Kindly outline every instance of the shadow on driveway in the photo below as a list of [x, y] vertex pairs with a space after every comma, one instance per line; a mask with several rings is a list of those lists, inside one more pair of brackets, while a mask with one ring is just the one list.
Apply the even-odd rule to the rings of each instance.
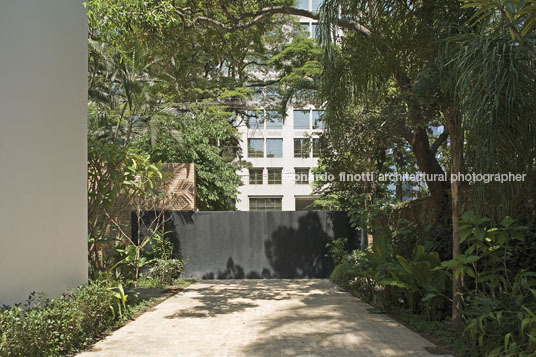
[[376, 356], [435, 356], [424, 349], [436, 346], [385, 315], [369, 313], [370, 306], [340, 290], [327, 280], [274, 280], [252, 280], [204, 281], [195, 283], [182, 293], [173, 296], [95, 345], [93, 350], [80, 355], [85, 357], [126, 356], [233, 356], [237, 357], [256, 356], [361, 356], [365, 357]]

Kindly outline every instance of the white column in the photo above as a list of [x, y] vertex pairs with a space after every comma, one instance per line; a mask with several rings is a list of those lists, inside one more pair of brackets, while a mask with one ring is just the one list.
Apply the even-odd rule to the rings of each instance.
[[87, 282], [87, 172], [86, 133], [87, 111], [87, 17], [81, 0], [6, 0], [0, 2], [0, 305], [23, 301], [31, 291], [41, 291], [53, 295], [58, 295], [70, 288]]

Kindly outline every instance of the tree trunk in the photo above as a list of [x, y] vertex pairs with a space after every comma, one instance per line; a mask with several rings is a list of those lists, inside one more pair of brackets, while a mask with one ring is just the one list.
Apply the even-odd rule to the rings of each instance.
[[366, 227], [361, 226], [360, 237], [360, 249], [362, 250], [366, 250], [368, 247], [368, 239]]
[[[360, 223], [361, 227], [360, 246], [360, 250], [364, 250], [368, 248], [368, 235], [367, 233], [369, 221], [368, 223], [369, 218], [367, 213], [365, 221], [362, 216]], [[368, 180], [365, 180], [364, 185], [363, 191], [364, 195], [364, 211], [368, 213], [369, 203], [369, 199], [368, 197], [370, 184]], [[370, 165], [370, 156], [367, 160], [368, 165]]]
[[[411, 146], [413, 152], [416, 158], [419, 170], [429, 177], [433, 175], [446, 175], [436, 158], [435, 153], [431, 148], [427, 132], [425, 128], [416, 128], [413, 133], [406, 128], [402, 128], [402, 135]], [[431, 180], [427, 180], [426, 183], [433, 200], [436, 204], [438, 208], [446, 198], [449, 187], [448, 181]]]
[[[400, 174], [403, 170], [405, 162], [404, 157], [402, 150], [399, 149], [395, 154], [395, 158], [396, 172]], [[404, 197], [403, 188], [403, 183], [400, 179], [395, 182], [395, 195], [396, 201], [401, 202], [403, 201], [403, 195]]]
[[[449, 107], [443, 113], [445, 117], [447, 126], [450, 132], [450, 136], [451, 144], [450, 148], [451, 156], [451, 174], [457, 176], [464, 173], [463, 153], [464, 137], [461, 122], [461, 116], [456, 107]], [[459, 230], [459, 222], [462, 212], [462, 182], [458, 179], [451, 179], [452, 222], [453, 260], [461, 254]], [[463, 329], [463, 322], [462, 318], [463, 310], [463, 301], [462, 297], [463, 291], [463, 281], [461, 276], [456, 278], [453, 271], [453, 287], [452, 322], [454, 327], [460, 330]]]

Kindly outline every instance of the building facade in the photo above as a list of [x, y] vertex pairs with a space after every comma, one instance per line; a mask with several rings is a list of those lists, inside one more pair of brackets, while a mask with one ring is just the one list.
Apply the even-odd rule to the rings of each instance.
[[312, 184], [314, 177], [310, 170], [316, 166], [321, 152], [319, 135], [325, 126], [321, 119], [322, 112], [311, 106], [300, 108], [290, 107], [284, 120], [274, 112], [260, 111], [256, 117], [252, 117], [248, 122], [238, 127], [242, 137], [241, 148], [246, 160], [251, 163], [252, 167], [239, 172], [243, 182], [240, 191], [237, 209], [245, 211], [262, 210], [278, 210], [289, 211], [310, 209], [316, 196], [312, 196]]
[[[322, 112], [311, 105], [294, 108], [291, 103], [284, 119], [276, 112], [260, 108], [245, 122], [238, 126], [241, 137], [241, 149], [245, 160], [251, 163], [252, 167], [238, 171], [244, 185], [238, 188], [240, 192], [236, 208], [241, 211], [270, 210], [295, 211], [312, 209], [315, 198], [313, 194], [312, 183], [314, 179], [311, 169], [317, 166], [321, 150], [319, 136], [323, 129]], [[312, 38], [316, 37], [317, 22], [303, 16], [299, 21], [302, 28]], [[311, 11], [317, 11], [321, 4], [321, 0], [298, 0], [296, 7]]]

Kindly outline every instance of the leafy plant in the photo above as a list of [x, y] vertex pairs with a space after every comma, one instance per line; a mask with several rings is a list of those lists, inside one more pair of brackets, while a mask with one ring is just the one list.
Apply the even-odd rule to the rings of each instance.
[[128, 296], [125, 292], [123, 287], [121, 283], [118, 283], [116, 287], [108, 288], [112, 291], [113, 305], [109, 306], [114, 317], [118, 316], [122, 318], [123, 316], [123, 312], [126, 308], [126, 304]]
[[142, 154], [137, 150], [110, 142], [98, 139], [90, 135], [88, 141], [88, 221], [89, 243], [89, 255], [92, 270], [105, 270], [105, 264], [101, 247], [106, 244], [114, 241], [110, 235], [110, 229], [114, 224], [114, 219], [131, 204], [134, 199], [141, 197], [149, 197], [156, 194], [153, 190], [158, 179], [162, 179], [161, 163], [152, 163], [147, 155]]
[[443, 267], [454, 268], [454, 274], [463, 278], [468, 277], [474, 279], [473, 293], [481, 291], [497, 296], [512, 288], [512, 278], [508, 263], [512, 253], [512, 244], [516, 241], [524, 241], [524, 234], [529, 228], [525, 226], [517, 225], [512, 218], [506, 217], [501, 221], [501, 226], [489, 228], [484, 226], [491, 221], [487, 218], [477, 217], [473, 212], [469, 211], [462, 216], [460, 224], [460, 242], [466, 246], [464, 253], [455, 259], [441, 263]]
[[87, 286], [83, 286], [72, 292], [55, 299], [49, 299], [41, 294], [31, 294], [26, 303], [0, 309], [0, 356], [61, 356], [71, 354], [89, 343], [98, 335], [108, 328], [115, 324], [115, 319], [109, 308], [113, 300], [112, 292], [104, 282], [95, 282]]
[[407, 292], [407, 296], [411, 307], [415, 308], [417, 304], [421, 302], [425, 305], [424, 309], [429, 319], [434, 320], [440, 320], [445, 309], [446, 295], [446, 275], [439, 268], [441, 263], [438, 252], [427, 253], [422, 245], [414, 248], [412, 258], [408, 260], [401, 256], [396, 256], [401, 268], [392, 272], [394, 278], [402, 283], [404, 288]]
[[527, 227], [517, 224], [511, 217], [504, 217], [499, 227], [489, 227], [490, 220], [484, 217], [478, 217], [471, 212], [465, 212], [460, 223], [460, 236], [465, 248], [464, 253], [455, 259], [441, 263], [444, 268], [454, 268], [454, 274], [463, 277], [467, 290], [463, 296], [466, 308], [464, 314], [466, 322], [465, 331], [472, 337], [474, 354], [499, 355], [514, 355], [527, 356], [536, 353], [536, 332], [534, 312], [536, 308], [536, 272], [512, 271], [509, 264], [514, 243], [524, 240], [524, 235], [527, 231]]
[[346, 251], [347, 238], [337, 238], [326, 244], [326, 247], [329, 251], [333, 258], [335, 265], [339, 265], [343, 262], [344, 258], [348, 253], [347, 249]]
[[166, 234], [157, 231], [152, 234], [150, 238], [150, 243], [152, 250], [152, 256], [156, 259], [160, 259], [167, 260], [172, 258], [173, 254], [173, 243], [164, 235]]
[[348, 262], [343, 262], [337, 265], [331, 273], [329, 277], [330, 280], [343, 288], [348, 289], [358, 274], [352, 264]]
[[145, 239], [139, 244], [131, 244], [120, 241], [116, 241], [115, 251], [119, 254], [119, 258], [116, 264], [109, 269], [111, 270], [120, 269], [124, 277], [128, 279], [138, 280], [140, 272], [140, 269], [154, 261], [149, 256], [148, 252], [144, 248], [149, 243], [150, 239]]
[[149, 275], [153, 278], [158, 280], [165, 285], [169, 285], [184, 272], [184, 267], [186, 263], [184, 260], [174, 259], [156, 259], [153, 266], [149, 270]]
[[352, 266], [356, 276], [350, 286], [352, 292], [356, 293], [367, 301], [373, 301], [377, 285], [374, 279], [374, 272], [373, 267], [369, 259], [368, 260], [370, 254], [368, 251], [358, 250], [354, 250], [351, 254], [346, 257], [346, 259]]

